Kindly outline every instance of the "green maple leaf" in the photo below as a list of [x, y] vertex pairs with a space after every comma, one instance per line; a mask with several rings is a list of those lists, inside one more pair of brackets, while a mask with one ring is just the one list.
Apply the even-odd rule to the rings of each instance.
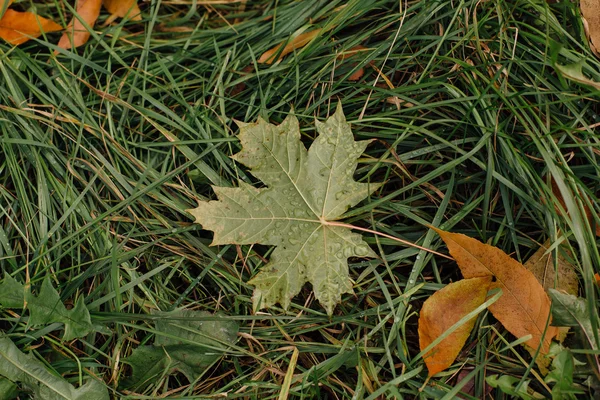
[[93, 331], [89, 312], [83, 301], [83, 297], [80, 297], [71, 310], [67, 310], [65, 306], [60, 299], [59, 293], [52, 285], [50, 279], [46, 278], [43, 282], [38, 297], [29, 292], [25, 295], [31, 315], [29, 321], [30, 325], [45, 325], [57, 322], [65, 324], [65, 331], [63, 336], [63, 340], [67, 341], [84, 336]]
[[351, 232], [347, 225], [334, 222], [349, 208], [357, 204], [378, 188], [380, 184], [357, 183], [353, 178], [358, 159], [370, 141], [355, 141], [339, 103], [336, 112], [324, 123], [315, 121], [319, 135], [308, 151], [300, 140], [299, 123], [293, 115], [288, 116], [278, 127], [260, 119], [255, 123], [239, 123], [242, 150], [232, 158], [251, 169], [252, 174], [266, 184], [267, 188], [259, 189], [240, 181], [239, 188], [213, 187], [219, 201], [200, 202], [199, 208], [188, 210], [205, 229], [215, 231], [212, 245], [231, 244], [261, 244], [277, 246], [268, 264], [249, 283], [255, 286], [253, 298], [254, 308], [259, 309], [278, 303], [287, 309], [293, 296], [298, 294], [305, 282], [310, 282], [317, 298], [330, 315], [344, 293], [352, 293], [352, 283], [349, 277], [347, 258], [352, 257], [376, 257], [374, 253], [362, 239], [361, 235]]
[[207, 312], [184, 310], [180, 310], [161, 314], [155, 315], [162, 318], [156, 319], [156, 339], [153, 345], [141, 346], [135, 349], [132, 355], [122, 360], [132, 367], [132, 376], [124, 383], [124, 387], [138, 389], [156, 381], [159, 377], [178, 371], [184, 374], [190, 382], [194, 382], [205, 370], [222, 356], [226, 349], [226, 344], [233, 344], [237, 338], [238, 326], [236, 322], [223, 319], [202, 320], [208, 317], [215, 317]]

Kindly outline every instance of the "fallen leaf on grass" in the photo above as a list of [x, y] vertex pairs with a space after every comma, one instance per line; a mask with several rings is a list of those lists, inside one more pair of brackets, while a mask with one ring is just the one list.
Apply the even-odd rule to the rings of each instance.
[[66, 49], [77, 47], [86, 43], [90, 36], [90, 32], [84, 25], [81, 20], [82, 20], [91, 28], [93, 27], [99, 15], [102, 0], [78, 0], [76, 10], [78, 16], [74, 16], [66, 31], [61, 38], [58, 44], [58, 47]]
[[524, 343], [534, 348], [541, 346], [540, 353], [547, 355], [552, 338], [558, 333], [556, 327], [546, 326], [550, 319], [550, 299], [534, 275], [521, 264], [496, 247], [488, 245], [462, 234], [446, 232], [437, 228], [433, 228], [443, 239], [465, 278], [471, 278], [487, 276], [495, 276], [495, 281], [491, 283], [490, 289], [501, 288], [504, 294], [493, 304], [489, 308], [495, 318], [499, 320], [509, 332], [518, 338], [531, 335], [530, 339]]
[[238, 326], [236, 322], [216, 317], [207, 312], [187, 310], [180, 310], [171, 312], [154, 314], [156, 328], [154, 345], [138, 346], [129, 357], [123, 360], [132, 367], [132, 376], [124, 383], [125, 387], [139, 389], [159, 378], [177, 371], [182, 373], [193, 383], [206, 369], [223, 355], [229, 344], [233, 344], [237, 338]]
[[49, 371], [45, 364], [39, 360], [32, 354], [24, 354], [5, 334], [0, 334], [0, 374], [13, 382], [19, 382], [32, 392], [32, 398], [42, 400], [56, 400], [60, 399], [79, 400], [109, 400], [109, 395], [107, 387], [97, 379], [90, 379], [77, 389], [61, 376]]
[[562, 245], [558, 252], [557, 267], [557, 271], [554, 270], [554, 265], [553, 252], [547, 250], [551, 247], [550, 238], [525, 262], [524, 266], [527, 270], [531, 271], [542, 285], [546, 291], [551, 288], [560, 289], [565, 291], [570, 294], [577, 295], [579, 290], [579, 283], [575, 267], [566, 260], [559, 252], [568, 250]]
[[[566, 204], [558, 186], [554, 178], [551, 178], [551, 186], [552, 192], [557, 199], [563, 210], [567, 210]], [[593, 224], [594, 220], [594, 216], [592, 212], [588, 206], [584, 202], [584, 211], [587, 218], [591, 225], [594, 226]], [[596, 224], [595, 229], [596, 236], [600, 236], [600, 225]], [[561, 209], [559, 207], [555, 207], [557, 210], [557, 212], [561, 212]], [[576, 196], [582, 196], [579, 192]]]
[[[461, 392], [473, 396], [475, 395], [475, 377], [472, 376], [461, 388]], [[472, 372], [475, 368], [464, 367], [466, 368], [462, 368], [456, 378], [454, 385], [455, 387], [463, 382]], [[488, 398], [493, 388], [488, 384], [484, 380], [483, 385], [483, 398]], [[457, 397], [457, 399], [462, 399], [461, 397]]]
[[596, 89], [600, 90], [600, 82], [593, 81], [584, 75], [582, 71], [583, 61], [567, 65], [555, 64], [555, 67], [564, 77], [579, 83], [590, 86]]
[[[348, 50], [343, 52], [336, 57], [336, 59], [342, 61], [355, 56], [356, 55], [366, 51], [371, 51], [372, 49], [365, 47], [361, 45], [357, 45]], [[357, 81], [363, 76], [365, 72], [364, 67], [357, 70], [347, 78], [350, 81]]]
[[10, 275], [6, 273], [4, 278], [0, 284], [0, 305], [7, 308], [23, 308], [25, 303], [25, 290], [24, 286]]
[[[560, 326], [565, 326], [572, 327], [579, 337], [585, 347], [595, 351], [594, 357], [598, 360], [597, 350], [600, 349], [596, 341], [590, 317], [591, 313], [589, 311], [587, 300], [569, 294], [563, 293], [554, 289], [550, 289], [549, 293], [552, 300], [553, 307], [552, 311], [553, 315], [553, 325]], [[600, 366], [600, 362], [596, 361], [596, 365]]]
[[141, 12], [136, 0], [104, 0], [103, 5], [112, 15], [107, 19], [106, 24], [107, 25], [114, 21], [114, 19], [119, 18], [128, 18], [134, 21], [139, 21], [142, 19]]
[[285, 46], [281, 51], [278, 57], [275, 60], [275, 55], [279, 52], [284, 43], [282, 43], [270, 49], [261, 55], [262, 56], [258, 59], [258, 63], [262, 63], [271, 64], [278, 61], [282, 59], [288, 54], [295, 50], [303, 47], [315, 38], [323, 29], [316, 29], [301, 34], [289, 40]]
[[592, 351], [584, 353], [587, 359], [587, 363], [595, 375], [596, 379], [600, 379], [600, 359], [598, 353], [599, 347], [591, 321], [593, 314], [589, 308], [586, 299], [581, 298], [568, 294], [559, 292], [558, 290], [550, 289], [549, 294], [552, 300], [553, 325], [564, 327], [572, 327], [581, 346]]
[[[575, 267], [566, 260], [560, 253], [560, 251], [568, 252], [565, 246], [560, 246], [558, 253], [557, 270], [554, 269], [554, 263], [553, 252], [547, 252], [551, 245], [549, 238], [525, 263], [524, 267], [533, 273], [536, 278], [542, 285], [547, 292], [551, 288], [561, 289], [571, 294], [578, 294], [579, 283]], [[541, 373], [545, 375], [549, 372], [548, 368], [552, 359], [542, 355], [536, 358], [536, 363]], [[560, 343], [565, 339], [569, 331], [569, 327], [559, 327], [557, 330], [557, 339]], [[525, 349], [534, 357], [537, 349], [524, 345]]]
[[600, 53], [600, 0], [580, 0], [580, 8], [586, 32], [589, 38], [591, 48], [598, 56]]
[[39, 16], [29, 12], [19, 12], [8, 8], [0, 20], [0, 37], [12, 45], [19, 45], [26, 42], [32, 38], [41, 36], [43, 33], [47, 33], [62, 30], [61, 26], [51, 20]]
[[62, 302], [58, 292], [52, 285], [48, 277], [43, 282], [38, 297], [29, 292], [25, 292], [25, 300], [27, 301], [30, 312], [29, 324], [34, 325], [46, 325], [58, 322], [63, 323], [65, 328], [63, 340], [67, 341], [82, 337], [93, 331], [89, 311], [85, 305], [83, 297], [79, 297], [73, 308], [68, 311]]
[[350, 127], [339, 103], [336, 111], [325, 123], [316, 121], [316, 129], [319, 134], [308, 151], [301, 140], [298, 120], [291, 114], [278, 127], [260, 119], [255, 123], [239, 123], [242, 148], [233, 158], [250, 169], [251, 173], [263, 182], [266, 187], [258, 189], [240, 180], [238, 188], [213, 187], [219, 201], [200, 202], [198, 208], [187, 210], [204, 229], [215, 231], [212, 245], [229, 244], [262, 244], [276, 246], [267, 265], [249, 283], [255, 286], [253, 301], [254, 309], [260, 309], [278, 303], [287, 309], [293, 296], [298, 294], [307, 281], [311, 283], [316, 297], [330, 316], [343, 293], [352, 293], [352, 282], [349, 276], [348, 257], [377, 257], [359, 234], [351, 231], [352, 226], [335, 220], [375, 191], [381, 184], [356, 182], [353, 177], [360, 156], [371, 141], [355, 141]]
[[[492, 277], [486, 276], [466, 279], [451, 283], [435, 293], [425, 301], [421, 310], [418, 323], [420, 349], [423, 350], [461, 319], [484, 303]], [[430, 376], [447, 369], [454, 361], [468, 338], [475, 323], [474, 317], [455, 330], [425, 354], [423, 358], [427, 366]]]

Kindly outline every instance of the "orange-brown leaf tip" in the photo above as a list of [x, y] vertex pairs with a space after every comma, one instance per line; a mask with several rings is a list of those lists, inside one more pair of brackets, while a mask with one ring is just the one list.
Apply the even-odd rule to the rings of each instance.
[[90, 36], [90, 32], [81, 21], [83, 20], [92, 29], [99, 15], [102, 0], [78, 0], [76, 10], [78, 16], [74, 16], [67, 29], [59, 41], [58, 47], [66, 49], [77, 47], [86, 43]]
[[531, 335], [531, 339], [525, 342], [530, 346], [536, 348], [541, 346], [540, 350], [543, 355], [548, 352], [551, 340], [557, 333], [556, 328], [551, 326], [546, 327], [550, 320], [550, 300], [544, 289], [533, 274], [520, 263], [509, 256], [500, 249], [483, 243], [466, 235], [436, 230], [446, 244], [451, 255], [456, 261], [464, 277], [469, 278], [494, 275], [495, 281], [490, 285], [490, 289], [498, 288], [503, 290], [503, 295], [493, 304], [489, 308], [491, 312], [504, 326], [511, 333], [518, 338]]
[[257, 61], [260, 63], [272, 64], [273, 63], [281, 60], [288, 54], [295, 50], [303, 47], [315, 38], [320, 33], [322, 29], [316, 29], [311, 31], [305, 32], [289, 40], [285, 46], [281, 51], [277, 59], [275, 59], [275, 55], [279, 52], [284, 43], [280, 43], [280, 44], [268, 50], [264, 53], [261, 56]]
[[103, 0], [103, 6], [111, 13], [114, 18], [118, 17], [123, 18], [128, 18], [134, 21], [139, 21], [142, 19], [141, 12], [137, 3], [137, 0]]
[[364, 74], [364, 68], [360, 68], [352, 74], [347, 78], [350, 81], [356, 81], [360, 79]]
[[[425, 350], [428, 346], [445, 333], [448, 329], [485, 302], [486, 297], [491, 281], [491, 277], [480, 277], [478, 278], [464, 279], [450, 284], [435, 293], [425, 301], [421, 310], [418, 323], [419, 342], [421, 351]], [[475, 322], [475, 317], [465, 322], [436, 345], [424, 354], [423, 358], [431, 376], [446, 369], [452, 365], [469, 336]]]
[[14, 45], [18, 45], [26, 42], [32, 38], [38, 37], [44, 33], [52, 32], [62, 30], [61, 26], [51, 20], [39, 16], [29, 12], [20, 12], [8, 9], [0, 20], [0, 37], [9, 43]]
[[342, 52], [335, 58], [338, 60], [344, 60], [349, 58], [352, 57], [358, 53], [368, 51], [372, 50], [371, 49], [361, 45], [357, 45], [348, 50]]

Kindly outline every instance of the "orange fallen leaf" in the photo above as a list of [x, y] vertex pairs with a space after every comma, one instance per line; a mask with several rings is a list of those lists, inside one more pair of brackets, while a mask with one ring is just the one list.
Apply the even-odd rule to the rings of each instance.
[[364, 74], [364, 68], [360, 68], [352, 74], [347, 78], [350, 81], [356, 81], [360, 79]]
[[50, 20], [29, 12], [20, 12], [8, 9], [0, 20], [0, 37], [13, 45], [18, 45], [26, 42], [33, 37], [38, 37], [44, 33], [58, 31], [63, 29], [60, 25]]
[[87, 42], [90, 36], [90, 32], [81, 21], [82, 20], [91, 27], [93, 27], [99, 15], [102, 0], [78, 0], [76, 10], [78, 16], [74, 16], [66, 31], [61, 38], [58, 44], [59, 47], [66, 49], [77, 47]]
[[141, 12], [136, 0], [103, 0], [103, 5], [106, 9], [106, 10], [112, 14], [110, 18], [107, 20], [106, 24], [109, 24], [113, 21], [118, 17], [123, 18], [128, 18], [134, 21], [139, 21], [142, 19]]
[[[465, 279], [451, 283], [435, 293], [425, 301], [421, 310], [418, 323], [418, 328], [420, 349], [423, 350], [461, 319], [484, 303], [492, 279], [491, 275], [477, 278]], [[455, 330], [425, 354], [423, 358], [431, 376], [446, 369], [452, 365], [469, 336], [476, 322], [474, 317]]]
[[271, 64], [275, 62], [279, 61], [288, 54], [296, 49], [303, 47], [315, 38], [323, 29], [316, 29], [311, 31], [306, 32], [299, 35], [290, 40], [281, 51], [281, 52], [276, 60], [275, 56], [280, 50], [284, 43], [282, 43], [270, 49], [261, 55], [262, 56], [258, 59], [258, 63], [264, 63]]
[[[348, 50], [341, 53], [335, 59], [342, 61], [349, 58], [353, 57], [358, 54], [362, 52], [373, 50], [362, 45], [358, 45], [353, 47]], [[360, 68], [352, 74], [347, 78], [350, 81], [357, 81], [363, 76], [365, 72], [364, 68]]]
[[557, 333], [556, 327], [550, 326], [546, 327], [550, 322], [550, 300], [544, 289], [533, 274], [518, 262], [499, 249], [462, 234], [452, 233], [433, 228], [443, 239], [465, 278], [470, 278], [486, 276], [495, 276], [495, 281], [490, 284], [490, 290], [496, 288], [502, 289], [503, 295], [493, 304], [489, 308], [494, 317], [500, 321], [508, 331], [518, 338], [531, 335], [530, 339], [525, 342], [528, 346], [535, 348], [540, 347], [540, 354], [547, 354], [549, 349], [551, 340]]

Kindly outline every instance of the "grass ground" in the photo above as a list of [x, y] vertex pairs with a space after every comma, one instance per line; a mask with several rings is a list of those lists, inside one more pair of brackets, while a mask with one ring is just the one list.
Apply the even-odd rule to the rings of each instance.
[[[60, 326], [29, 327], [26, 314], [0, 309], [0, 326], [23, 350], [30, 351], [76, 386], [81, 374], [101, 377], [116, 399], [219, 397], [261, 399], [278, 398], [295, 347], [299, 352], [288, 398], [356, 399], [403, 398], [455, 398], [464, 385], [475, 385], [463, 398], [484, 398], [486, 374], [509, 375], [548, 398], [553, 386], [537, 379], [528, 354], [521, 347], [505, 346], [515, 340], [487, 313], [482, 314], [455, 365], [423, 386], [427, 375], [419, 354], [416, 324], [420, 305], [431, 293], [460, 277], [454, 262], [387, 239], [364, 234], [379, 259], [350, 261], [355, 295], [346, 295], [330, 319], [306, 286], [287, 312], [277, 307], [253, 313], [249, 280], [263, 266], [271, 248], [259, 245], [210, 247], [211, 233], [194, 224], [185, 210], [214, 195], [210, 185], [236, 185], [239, 179], [258, 182], [228, 157], [240, 150], [233, 119], [250, 122], [261, 116], [278, 123], [294, 108], [307, 144], [315, 137], [314, 118], [325, 119], [340, 100], [357, 139], [376, 138], [361, 159], [356, 177], [386, 184], [366, 201], [348, 212], [345, 221], [445, 253], [445, 246], [426, 224], [474, 236], [524, 261], [546, 240], [563, 232], [573, 250], [581, 284], [580, 295], [597, 309], [593, 272], [600, 270], [600, 258], [592, 229], [575, 211], [575, 195], [598, 211], [600, 136], [598, 90], [566, 80], [556, 72], [553, 63], [569, 64], [583, 59], [585, 74], [600, 82], [600, 63], [589, 51], [576, 3], [535, 0], [489, 1], [388, 1], [338, 0], [211, 2], [193, 1], [144, 1], [144, 23], [119, 23], [97, 30], [81, 50], [53, 55], [55, 35], [14, 48], [1, 43], [0, 47], [0, 268], [35, 289], [49, 275], [66, 305], [84, 295], [97, 332], [78, 340], [61, 343]], [[169, 311], [182, 308], [221, 313], [219, 318], [240, 323], [238, 342], [191, 384], [183, 375], [161, 376], [136, 393], [122, 389], [131, 369], [123, 360], [141, 343], [152, 342], [153, 310]], [[257, 64], [256, 59], [269, 48], [312, 26], [324, 29], [312, 43], [272, 65]], [[19, 2], [16, 7], [36, 7], [40, 14], [69, 21], [59, 1]], [[556, 214], [548, 177], [553, 176], [571, 195], [565, 197], [571, 216]], [[590, 373], [576, 371], [574, 382], [589, 397], [595, 395]], [[359, 44], [370, 49], [343, 61], [335, 57]], [[347, 79], [362, 66], [366, 74], [356, 82]], [[487, 396], [510, 398], [497, 388]], [[590, 316], [593, 326], [599, 326], [595, 311]]]

